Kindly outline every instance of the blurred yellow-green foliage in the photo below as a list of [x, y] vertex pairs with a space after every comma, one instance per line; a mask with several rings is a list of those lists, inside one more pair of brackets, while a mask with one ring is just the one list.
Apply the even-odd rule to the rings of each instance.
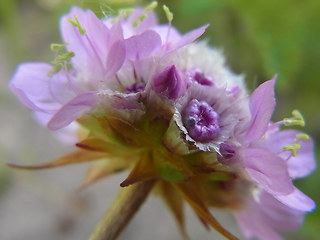
[[[181, 32], [185, 32], [200, 25], [211, 23], [204, 37], [214, 46], [223, 50], [227, 58], [227, 63], [235, 72], [246, 74], [248, 88], [252, 89], [262, 82], [271, 78], [275, 73], [279, 74], [276, 89], [278, 102], [274, 120], [279, 120], [290, 115], [292, 110], [296, 108], [301, 110], [307, 121], [306, 131], [314, 137], [318, 144], [320, 140], [320, 129], [318, 125], [320, 118], [318, 105], [320, 101], [320, 13], [320, 0], [257, 0], [253, 1], [243, 0], [166, 0], [158, 3], [168, 5], [174, 14], [173, 23]], [[126, 0], [71, 0], [67, 1], [59, 0], [0, 0], [0, 42], [3, 46], [5, 58], [10, 64], [9, 71], [13, 72], [17, 63], [24, 61], [51, 61], [51, 53], [48, 45], [53, 42], [60, 42], [58, 23], [59, 16], [69, 9], [71, 5], [76, 5], [94, 10], [100, 17], [103, 12], [112, 13], [118, 8], [147, 3], [150, 1]], [[302, 229], [296, 234], [288, 235], [288, 239], [318, 239], [318, 234], [320, 223], [320, 211], [317, 210], [307, 216], [306, 222]], [[296, 181], [297, 185], [307, 194], [319, 203], [320, 195], [318, 184], [320, 180], [319, 169], [307, 179]], [[165, 16], [158, 7], [161, 21], [165, 21]], [[1, 79], [2, 82], [10, 79]]]

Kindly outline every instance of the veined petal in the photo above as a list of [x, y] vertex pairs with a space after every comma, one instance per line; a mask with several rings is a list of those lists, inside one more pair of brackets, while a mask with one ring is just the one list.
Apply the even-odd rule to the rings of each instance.
[[256, 204], [259, 209], [255, 210], [260, 213], [264, 220], [265, 224], [266, 224], [278, 230], [283, 230], [290, 231], [298, 229], [302, 224], [304, 219], [305, 211], [301, 210], [296, 207], [289, 206], [280, 201], [277, 196], [273, 196], [265, 191], [262, 191], [259, 197], [260, 202]]
[[[127, 37], [131, 36], [135, 34], [139, 34], [149, 29], [158, 24], [158, 20], [157, 17], [153, 11], [149, 11], [145, 12], [142, 8], [136, 8], [128, 17], [126, 21], [124, 23], [124, 35]], [[144, 14], [146, 16], [143, 21], [142, 21], [135, 27], [133, 27], [135, 20]]]
[[240, 212], [235, 215], [237, 222], [239, 225], [242, 231], [247, 238], [251, 238], [256, 237], [261, 240], [283, 240], [283, 238], [274, 230], [264, 222], [264, 220], [259, 213], [258, 209], [254, 206], [254, 208], [248, 208]]
[[246, 205], [240, 212], [236, 213], [236, 217], [237, 221], [241, 228], [247, 238], [251, 238], [256, 237], [261, 240], [278, 239], [282, 239], [276, 231], [279, 230], [290, 231], [295, 230], [300, 227], [304, 219], [305, 211], [302, 211], [284, 204], [276, 199], [278, 197], [275, 197], [263, 190], [258, 196], [259, 200], [256, 200], [252, 198], [247, 200]]
[[204, 33], [206, 29], [209, 25], [210, 24], [205, 24], [207, 25], [202, 26], [187, 33], [183, 35], [179, 41], [173, 45], [172, 49], [169, 49], [172, 51], [181, 48], [194, 41], [198, 38]]
[[97, 92], [88, 92], [79, 95], [64, 105], [51, 119], [48, 123], [47, 125], [49, 129], [53, 130], [57, 130], [66, 126], [76, 119], [80, 117], [83, 113], [91, 109], [94, 104], [98, 102], [98, 97]]
[[306, 140], [298, 140], [298, 144], [302, 147], [297, 150], [297, 157], [292, 156], [291, 152], [283, 151], [283, 146], [293, 144], [295, 139], [297, 135], [302, 132], [295, 130], [281, 130], [283, 131], [278, 131], [267, 134], [265, 139], [257, 142], [253, 145], [256, 147], [261, 147], [266, 148], [278, 155], [282, 158], [287, 161], [289, 172], [291, 178], [299, 178], [304, 177], [310, 174], [316, 167], [316, 163], [314, 151], [314, 143], [312, 139]]
[[314, 143], [312, 139], [310, 138], [309, 140], [305, 141], [298, 141], [299, 145], [300, 144], [301, 148], [297, 150], [297, 156], [295, 157], [291, 157], [288, 161], [289, 172], [291, 177], [294, 178], [300, 178], [304, 177], [308, 175], [315, 170], [316, 166], [316, 162], [314, 150]]
[[10, 82], [10, 87], [11, 89], [23, 104], [32, 109], [38, 111], [42, 111], [48, 113], [54, 111], [60, 107], [60, 104], [55, 101], [50, 91], [49, 85], [50, 79], [48, 74], [52, 67], [51, 65], [44, 63], [24, 63], [19, 66], [15, 74]]
[[172, 47], [178, 42], [179, 42], [182, 36], [174, 26], [169, 26], [168, 24], [164, 24], [162, 25], [156, 25], [151, 28], [153, 30], [158, 33], [161, 38], [161, 41], [164, 46], [166, 51], [171, 51]]
[[288, 206], [288, 207], [302, 211], [312, 211], [314, 210], [316, 206], [315, 202], [299, 190], [300, 189], [295, 188], [293, 192], [287, 195], [283, 195], [275, 196], [280, 202]]
[[[79, 141], [79, 137], [84, 137], [85, 133], [84, 131], [79, 134], [79, 129], [81, 129], [80, 125], [76, 122], [72, 122], [72, 123], [65, 127], [56, 131], [52, 132], [55, 137], [65, 144], [72, 146]], [[48, 114], [43, 112], [36, 112], [35, 111], [34, 116], [39, 123], [45, 126], [46, 126], [52, 116], [52, 114]]]
[[[115, 34], [112, 34], [105, 24], [97, 18], [93, 12], [89, 10], [85, 11], [77, 7], [73, 7], [70, 12], [61, 19], [60, 27], [63, 40], [68, 43], [67, 47], [68, 51], [72, 51], [76, 54], [72, 59], [73, 67], [86, 78], [92, 81], [96, 79], [101, 80], [104, 75], [106, 70], [105, 68], [106, 60], [105, 56], [107, 56], [110, 46], [115, 40]], [[75, 27], [66, 19], [74, 19], [76, 16], [80, 24], [86, 31], [85, 35], [81, 35], [77, 27]]]
[[121, 68], [125, 60], [126, 56], [126, 51], [124, 42], [121, 40], [119, 40], [112, 45], [108, 54], [106, 65], [106, 78], [113, 75], [114, 74]]
[[262, 137], [266, 131], [269, 123], [276, 104], [274, 91], [274, 87], [276, 76], [272, 79], [260, 85], [251, 95], [249, 105], [251, 113], [251, 122], [248, 129], [246, 136], [248, 143], [250, 143]]
[[240, 151], [241, 157], [246, 171], [251, 178], [259, 185], [268, 192], [275, 195], [283, 195], [291, 193], [295, 189], [291, 181], [286, 163], [283, 159], [271, 152], [265, 149], [259, 148], [245, 148]]
[[151, 53], [160, 48], [161, 44], [161, 39], [159, 35], [159, 34], [154, 31], [150, 30], [148, 30], [138, 35], [136, 35], [129, 38], [125, 40], [126, 51], [127, 53], [127, 57], [134, 60], [138, 60], [149, 56]]

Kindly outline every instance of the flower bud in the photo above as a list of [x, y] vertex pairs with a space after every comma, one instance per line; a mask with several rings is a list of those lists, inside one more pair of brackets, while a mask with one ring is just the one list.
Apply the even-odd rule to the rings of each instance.
[[173, 100], [178, 98], [183, 95], [186, 89], [186, 84], [181, 72], [177, 69], [175, 65], [171, 65], [171, 66], [166, 67], [163, 71], [157, 74], [153, 79], [153, 90], [157, 93], [161, 93], [168, 97], [168, 98]]

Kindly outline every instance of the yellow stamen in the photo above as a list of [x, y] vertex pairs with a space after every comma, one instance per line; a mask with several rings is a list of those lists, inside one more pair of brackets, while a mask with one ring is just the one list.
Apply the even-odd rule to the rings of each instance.
[[52, 43], [50, 46], [51, 51], [57, 51], [57, 52], [63, 49], [68, 43], [59, 44], [55, 43]]
[[297, 139], [300, 140], [306, 141], [310, 139], [309, 135], [302, 133], [301, 134], [297, 134]]
[[295, 138], [295, 143], [290, 145], [286, 145], [282, 147], [284, 148], [281, 148], [285, 151], [291, 151], [293, 156], [296, 157], [297, 155], [297, 150], [301, 148], [302, 147], [298, 144], [296, 139]]
[[144, 11], [151, 11], [155, 9], [158, 5], [158, 2], [156, 1], [154, 1], [152, 2], [144, 8]]
[[75, 55], [74, 52], [70, 51], [68, 52], [67, 52], [57, 56], [54, 60], [54, 62], [59, 63], [65, 61], [69, 61], [71, 57], [73, 57]]
[[76, 19], [67, 19], [67, 21], [68, 21], [75, 27], [77, 27], [81, 35], [83, 35], [87, 32], [86, 31], [81, 25], [76, 15], [73, 17]]
[[122, 10], [123, 16], [125, 18], [131, 13], [135, 10], [132, 8], [126, 8]]
[[56, 73], [59, 72], [63, 65], [62, 63], [57, 63], [59, 64], [54, 65], [52, 69], [49, 71], [48, 76], [51, 76]]
[[146, 14], [143, 14], [141, 15], [134, 21], [132, 25], [133, 27], [137, 27], [147, 16]]
[[292, 113], [293, 117], [291, 118], [284, 118], [284, 125], [287, 126], [300, 126], [304, 127], [305, 125], [305, 121], [302, 115], [298, 110], [294, 110]]
[[166, 5], [163, 5], [163, 9], [169, 22], [171, 23], [173, 19], [173, 14], [170, 10]]

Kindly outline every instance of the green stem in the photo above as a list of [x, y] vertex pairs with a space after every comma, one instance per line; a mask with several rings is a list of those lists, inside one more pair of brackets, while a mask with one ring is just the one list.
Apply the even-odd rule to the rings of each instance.
[[131, 185], [122, 189], [114, 201], [113, 204], [106, 213], [104, 217], [96, 227], [89, 239], [90, 240], [115, 240], [118, 236], [124, 229], [143, 203], [147, 197], [155, 183], [155, 179]]

